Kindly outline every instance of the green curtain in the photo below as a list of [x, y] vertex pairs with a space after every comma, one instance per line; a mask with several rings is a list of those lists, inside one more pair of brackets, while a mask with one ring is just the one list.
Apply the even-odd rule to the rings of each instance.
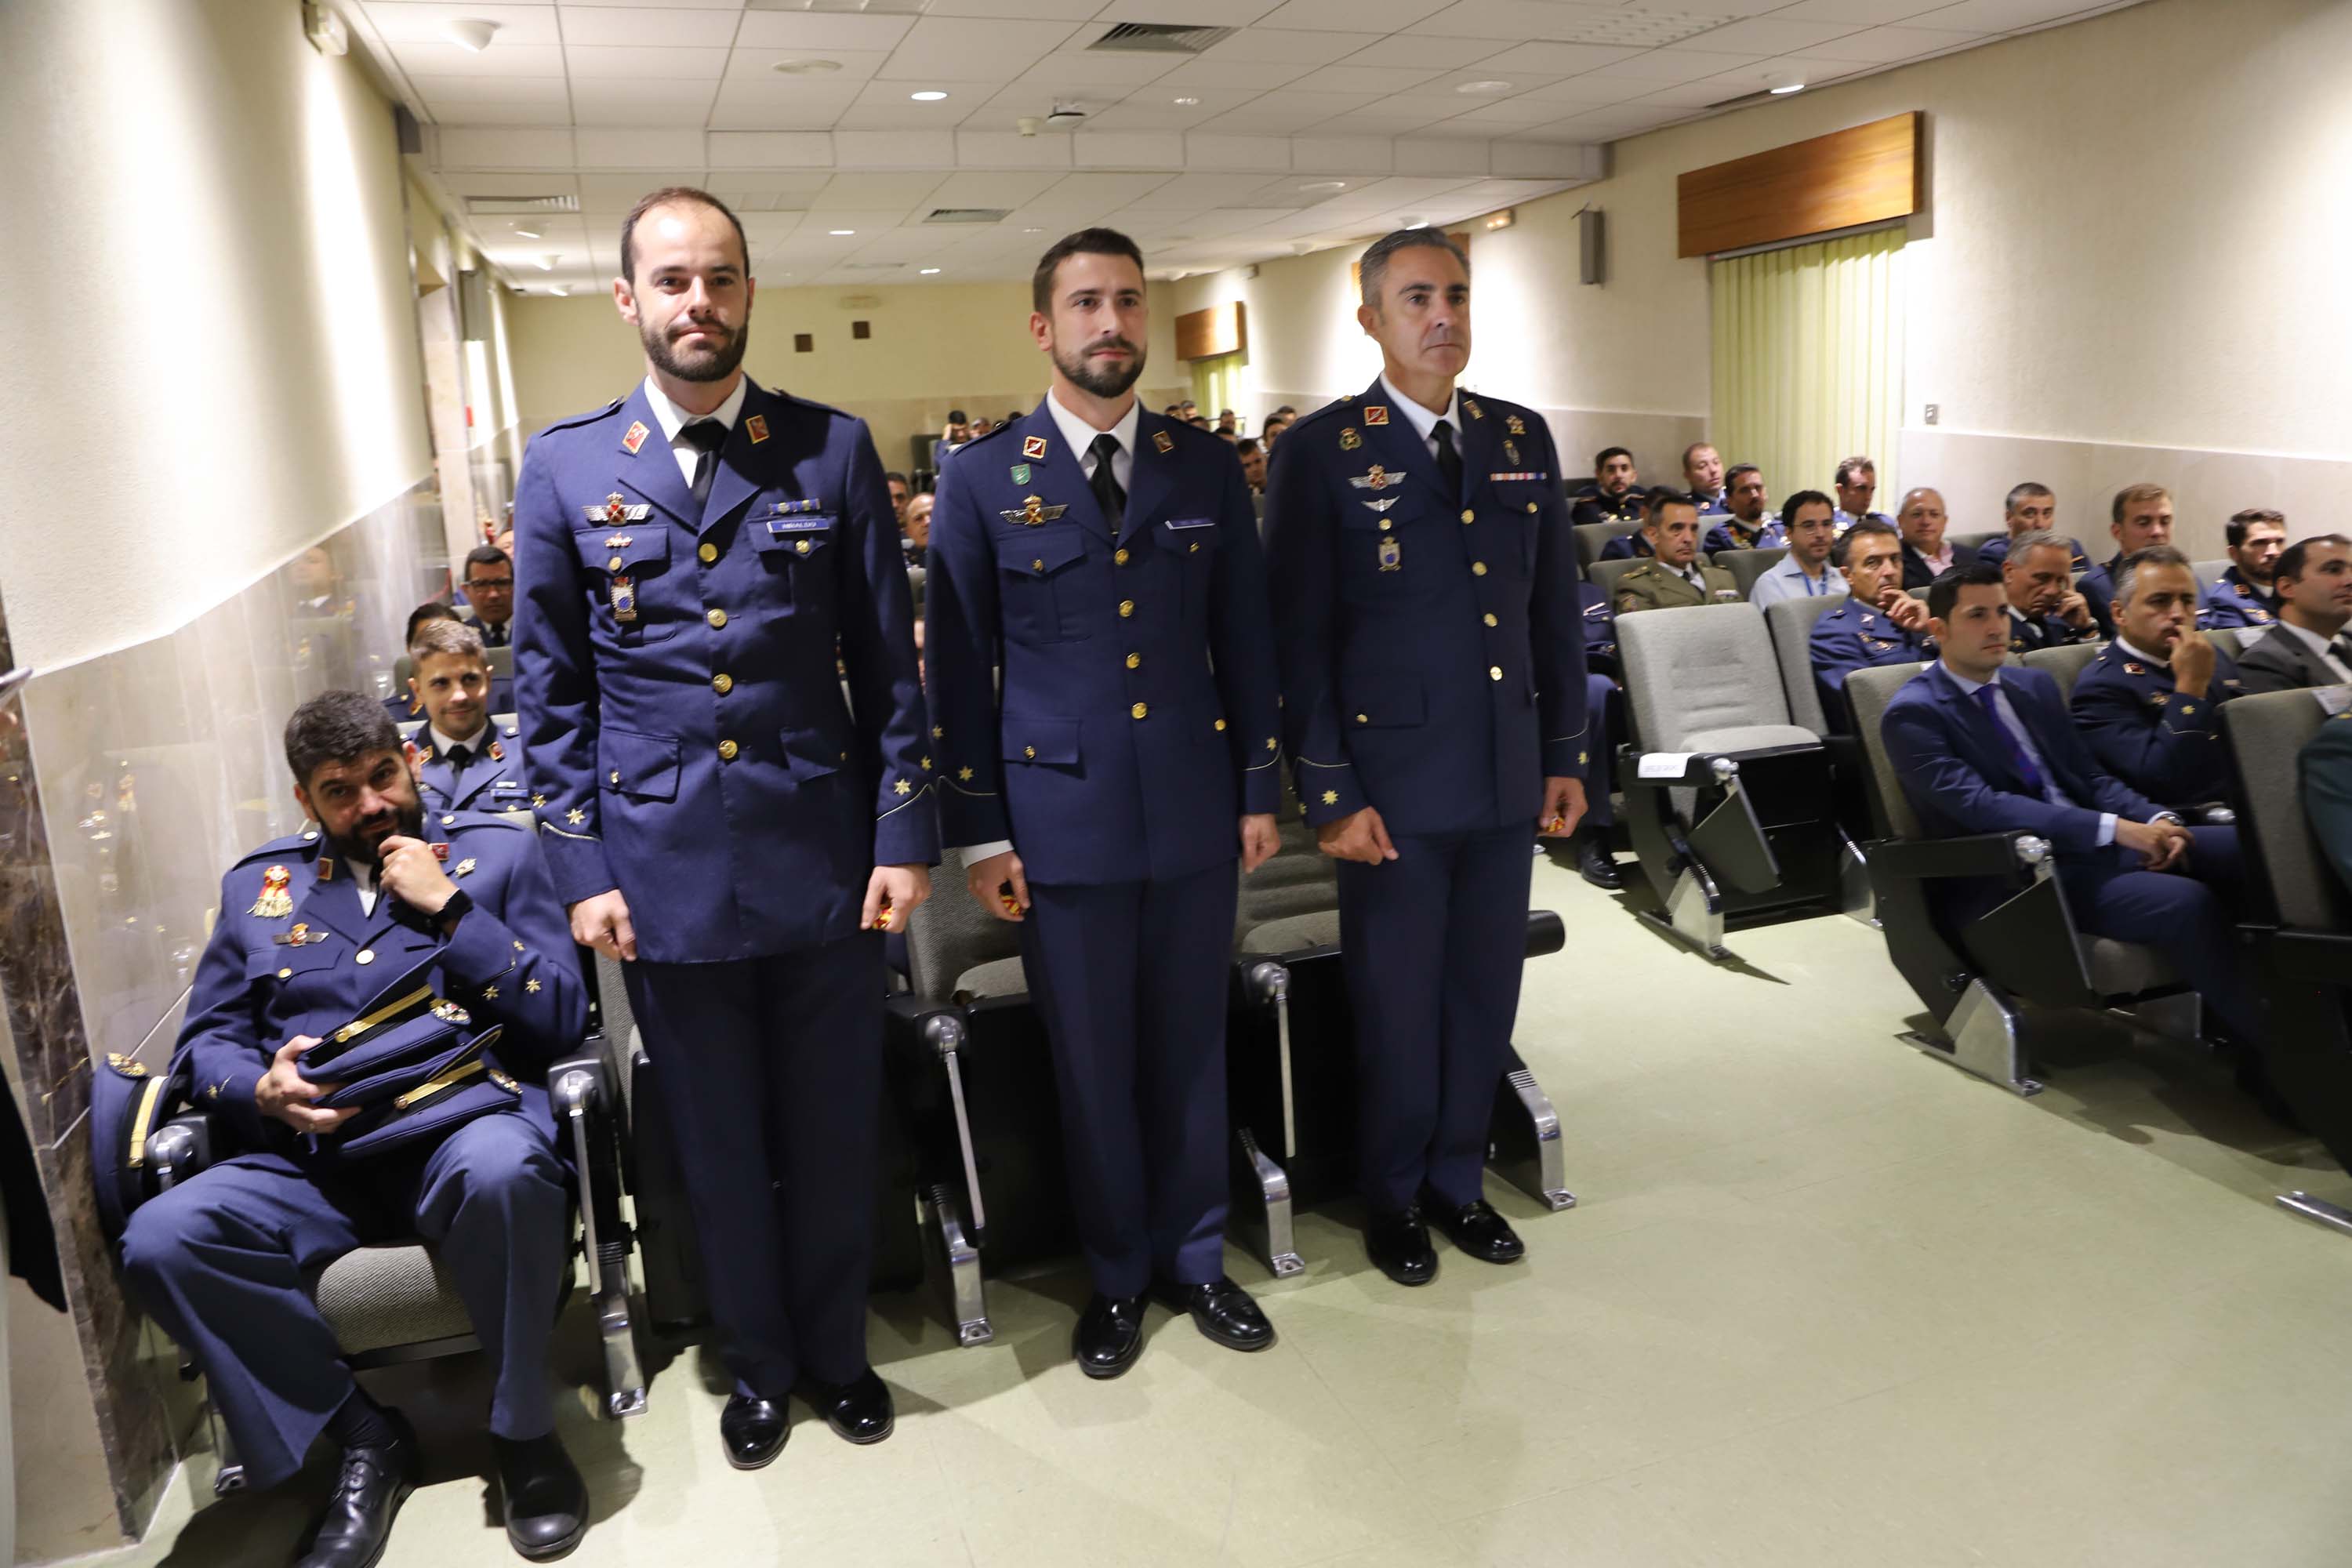
[[1792, 491], [1811, 488], [1832, 494], [1836, 464], [1858, 453], [1874, 458], [1878, 480], [1877, 510], [1892, 512], [1902, 481], [1895, 470], [1903, 395], [1902, 229], [1895, 228], [1715, 261], [1710, 268], [1712, 303], [1712, 437], [1727, 465], [1748, 461], [1762, 468], [1774, 505]]
[[1241, 371], [1247, 362], [1245, 353], [1236, 353], [1190, 361], [1192, 395], [1202, 414], [1213, 423], [1221, 409], [1239, 406], [1235, 400]]

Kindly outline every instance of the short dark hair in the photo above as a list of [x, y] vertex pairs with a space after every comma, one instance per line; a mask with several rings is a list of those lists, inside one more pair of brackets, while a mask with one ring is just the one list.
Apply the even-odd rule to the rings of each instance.
[[1632, 461], [1633, 457], [1630, 450], [1620, 446], [1612, 446], [1597, 453], [1593, 460], [1593, 468], [1596, 475], [1614, 458], [1622, 457]]
[[1240, 437], [1234, 445], [1237, 455], [1244, 455], [1259, 449], [1259, 443], [1256, 437]]
[[2024, 481], [2014, 486], [2007, 494], [2004, 503], [2004, 512], [2013, 511], [2021, 500], [2033, 496], [2054, 496], [2054, 492], [2048, 487], [2034, 481]]
[[460, 581], [471, 582], [472, 578], [472, 568], [478, 565], [502, 565], [512, 571], [512, 563], [507, 552], [494, 545], [483, 544], [468, 552], [463, 562], [464, 569]]
[[1745, 474], [1753, 473], [1762, 476], [1759, 466], [1750, 463], [1742, 463], [1734, 466], [1727, 470], [1725, 480], [1727, 489], [1736, 483], [1739, 477]]
[[1834, 473], [1834, 482], [1839, 485], [1851, 483], [1850, 476], [1858, 471], [1865, 471], [1871, 474], [1874, 481], [1876, 472], [1874, 461], [1867, 455], [1858, 455], [1845, 458], [1838, 464]]
[[2153, 567], [2177, 567], [2190, 572], [2193, 584], [2194, 569], [2186, 554], [2171, 545], [2155, 545], [2133, 552], [2120, 563], [2114, 576], [2112, 602], [2119, 605], [2130, 600], [2136, 593], [2137, 577], [2144, 570]]
[[323, 765], [352, 762], [375, 751], [398, 749], [401, 743], [400, 731], [380, 700], [351, 690], [327, 690], [300, 704], [288, 721], [283, 739], [285, 756], [298, 785], [307, 788], [316, 771]]
[[1297, 411], [1294, 405], [1285, 404], [1273, 411], [1275, 416], [1294, 416]]
[[966, 412], [959, 408], [950, 410], [947, 416], [947, 422], [950, 424], [968, 424], [969, 420]]
[[1211, 423], [1206, 416], [1196, 414], [1188, 418], [1185, 422], [1192, 426], [1206, 428]]
[[1833, 520], [1837, 509], [1832, 498], [1820, 490], [1808, 489], [1798, 491], [1783, 500], [1780, 518], [1785, 526], [1792, 523], [1798, 511], [1804, 506], [1816, 504], [1829, 507]]
[[1895, 541], [1899, 549], [1902, 538], [1899, 529], [1873, 516], [1857, 520], [1838, 536], [1832, 552], [1832, 563], [1842, 569], [1848, 563], [1853, 545], [1858, 539], [1867, 536], [1881, 536]]
[[1178, 417], [1181, 414], [1181, 404], [1172, 403], [1163, 408], [1162, 413], [1165, 417]]
[[634, 229], [643, 216], [654, 207], [666, 205], [702, 205], [725, 216], [737, 235], [744, 272], [748, 278], [750, 269], [748, 242], [740, 220], [720, 198], [700, 188], [679, 185], [662, 187], [641, 197], [624, 219], [620, 235], [621, 276], [634, 285]]
[[1135, 241], [1123, 233], [1104, 226], [1081, 229], [1061, 238], [1041, 256], [1033, 275], [1033, 309], [1040, 314], [1050, 314], [1055, 273], [1063, 260], [1075, 254], [1095, 254], [1123, 257], [1134, 262], [1140, 276], [1144, 270], [1143, 255]]
[[886, 470], [885, 477], [886, 484], [893, 481], [902, 484], [906, 484], [909, 482], [906, 474], [894, 470]]
[[1374, 241], [1363, 253], [1359, 263], [1361, 302], [1369, 306], [1378, 301], [1381, 285], [1391, 258], [1402, 249], [1423, 247], [1445, 250], [1461, 265], [1466, 280], [1470, 273], [1470, 263], [1465, 249], [1444, 232], [1430, 227], [1394, 230]]
[[2258, 524], [2271, 524], [2284, 528], [2287, 521], [2283, 512], [2270, 509], [2247, 509], [2232, 514], [2225, 525], [2225, 541], [2231, 549], [2242, 547], [2252, 526]]
[[1668, 486], [1655, 486], [1649, 489], [1643, 495], [1644, 522], [1662, 521], [1661, 514], [1664, 508], [1670, 505], [1689, 507], [1696, 511], [1699, 504], [1696, 497], [1687, 492]]
[[418, 605], [409, 614], [404, 629], [402, 645], [404, 648], [413, 641], [417, 627], [425, 621], [437, 619], [458, 620], [462, 619], [451, 605], [439, 600], [432, 600]]
[[2352, 550], [2352, 540], [2340, 533], [2325, 533], [2298, 541], [2287, 546], [2277, 561], [2275, 574], [2278, 580], [2300, 579], [2303, 574], [2312, 546], [2327, 545]]
[[1930, 616], [1938, 619], [1948, 619], [1962, 590], [1969, 586], [1989, 586], [2001, 590], [2003, 584], [2000, 563], [1978, 561], [1940, 573], [1929, 584], [1927, 603]]

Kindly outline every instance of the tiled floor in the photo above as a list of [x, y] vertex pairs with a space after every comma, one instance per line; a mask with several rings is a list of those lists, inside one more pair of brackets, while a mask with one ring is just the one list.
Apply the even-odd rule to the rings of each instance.
[[[2352, 1179], [2241, 1102], [2222, 1074], [2184, 1052], [2090, 1039], [2025, 1103], [1896, 1044], [1913, 1005], [1873, 931], [1832, 917], [1736, 934], [1742, 967], [1715, 967], [1669, 946], [1569, 874], [1538, 861], [1536, 901], [1567, 915], [1570, 948], [1530, 966], [1518, 1043], [1564, 1114], [1577, 1210], [1550, 1216], [1499, 1184], [1490, 1192], [1530, 1242], [1526, 1264], [1498, 1270], [1446, 1253], [1435, 1285], [1406, 1292], [1368, 1269], [1346, 1215], [1308, 1216], [1299, 1240], [1309, 1272], [1278, 1287], [1239, 1254], [1232, 1271], [1263, 1294], [1283, 1338], [1262, 1356], [1225, 1353], [1155, 1309], [1148, 1353], [1126, 1380], [1091, 1384], [1067, 1363], [1067, 1330], [1086, 1288], [1075, 1269], [991, 1287], [997, 1342], [966, 1351], [909, 1310], [876, 1319], [875, 1355], [899, 1394], [898, 1436], [862, 1451], [804, 1422], [777, 1465], [751, 1477], [727, 1468], [715, 1435], [719, 1398], [690, 1358], [658, 1377], [647, 1416], [619, 1427], [567, 1409], [564, 1428], [597, 1496], [596, 1524], [572, 1562], [595, 1564], [1344, 1564], [1350, 1568], [1484, 1564], [1832, 1565], [2340, 1564], [2352, 1546], [2340, 1456], [2352, 1449], [2352, 1363], [2337, 1344], [2352, 1301], [2352, 1244], [2270, 1205], [2290, 1185], [2352, 1202]], [[437, 1479], [406, 1505], [387, 1564], [509, 1562], [464, 1411], [478, 1410], [477, 1372], [453, 1363], [429, 1374], [443, 1407]], [[147, 1546], [110, 1562], [195, 1565], [279, 1563], [326, 1480], [295, 1495], [236, 1500], [188, 1517], [188, 1474]], [[585, 1377], [589, 1344], [575, 1313], [564, 1352]]]

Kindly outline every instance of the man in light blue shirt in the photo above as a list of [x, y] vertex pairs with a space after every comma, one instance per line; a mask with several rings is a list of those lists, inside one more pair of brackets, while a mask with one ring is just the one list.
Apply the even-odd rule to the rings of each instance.
[[1804, 489], [1787, 499], [1780, 520], [1788, 536], [1788, 554], [1759, 576], [1750, 590], [1749, 599], [1760, 611], [1781, 600], [1845, 595], [1849, 588], [1843, 574], [1830, 568], [1830, 556], [1838, 534], [1833, 503], [1822, 492]]

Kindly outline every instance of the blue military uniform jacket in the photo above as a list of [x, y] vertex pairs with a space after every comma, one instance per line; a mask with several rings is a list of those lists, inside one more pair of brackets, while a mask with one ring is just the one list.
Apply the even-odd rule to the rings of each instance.
[[1269, 488], [1268, 545], [1288, 741], [1307, 821], [1319, 825], [1375, 805], [1391, 833], [1427, 835], [1531, 825], [1541, 808], [1546, 776], [1582, 777], [1589, 767], [1583, 601], [1553, 442], [1540, 416], [1501, 399], [1460, 395], [1462, 489], [1451, 494], [1416, 429], [1377, 378], [1366, 392], [1305, 416], [1285, 437]]
[[529, 808], [530, 794], [519, 725], [488, 726], [471, 743], [482, 752], [469, 760], [462, 773], [453, 775], [450, 760], [435, 747], [429, 726], [413, 737], [419, 749], [417, 772], [421, 792], [427, 808], [436, 812], [462, 811], [505, 812]]
[[1637, 488], [1630, 489], [1613, 500], [1601, 492], [1596, 480], [1589, 482], [1571, 496], [1571, 524], [1576, 525], [1608, 523], [1638, 522], [1643, 520], [1644, 492]]
[[1612, 537], [1603, 544], [1596, 559], [1608, 560], [1654, 557], [1654, 552], [1644, 533], [1637, 532]]
[[856, 931], [873, 866], [936, 860], [935, 757], [917, 672], [910, 595], [882, 468], [861, 419], [752, 384], [723, 447], [708, 500], [697, 503], [640, 385], [624, 400], [539, 434], [525, 455], [516, 501], [518, 702], [557, 893], [567, 904], [617, 887], [629, 902], [640, 957], [657, 963], [709, 962], [770, 955], [843, 939]]
[[2023, 616], [2011, 608], [2010, 649], [2014, 655], [2055, 647], [2063, 647], [2097, 638], [2096, 626], [2076, 628], [2054, 616]]
[[1719, 491], [1712, 495], [1692, 492], [1697, 503], [1698, 517], [1703, 520], [1712, 517], [1728, 516], [1727, 492]]
[[1809, 651], [1827, 717], [1832, 730], [1843, 732], [1846, 724], [1843, 689], [1845, 678], [1855, 669], [1925, 660], [1935, 657], [1933, 639], [1898, 626], [1885, 613], [1849, 597], [1818, 618], [1810, 636]]
[[314, 1163], [334, 1159], [334, 1141], [322, 1138], [318, 1152], [283, 1123], [261, 1116], [254, 1094], [276, 1051], [295, 1036], [325, 1037], [361, 1016], [391, 983], [437, 951], [435, 991], [469, 1012], [477, 1024], [500, 1023], [505, 1031], [489, 1056], [501, 1069], [522, 1082], [525, 1110], [544, 1120], [547, 1108], [541, 1079], [545, 1064], [578, 1045], [586, 1028], [585, 998], [567, 921], [532, 831], [499, 816], [427, 811], [423, 837], [446, 847], [445, 874], [475, 902], [451, 936], [379, 887], [373, 912], [364, 912], [352, 875], [313, 829], [267, 843], [238, 860], [223, 878], [217, 917], [196, 973], [174, 1059], [185, 1058], [196, 1103], [225, 1117], [242, 1146]]
[[1620, 664], [1614, 622], [1614, 614], [1607, 591], [1592, 582], [1579, 581], [1578, 587], [1585, 661], [1588, 673], [1603, 675], [1615, 681], [1620, 676]]
[[1701, 548], [1711, 555], [1717, 552], [1748, 549], [1785, 547], [1790, 543], [1786, 531], [1780, 519], [1768, 517], [1751, 529], [1733, 517], [1727, 515], [1705, 533]]
[[2265, 627], [2276, 623], [2277, 598], [2247, 582], [2234, 564], [2201, 594], [2197, 623], [2201, 629]]
[[2205, 699], [2184, 699], [2177, 693], [2170, 667], [2148, 661], [2119, 644], [2105, 649], [2078, 677], [2070, 700], [2074, 718], [2091, 750], [2105, 770], [2158, 803], [2172, 808], [2219, 801], [2228, 794], [2228, 759], [2218, 717], [2222, 703], [2242, 692], [2238, 669], [2227, 655], [2216, 650], [2215, 667]]
[[1030, 879], [1048, 884], [1097, 885], [1186, 876], [1239, 856], [1238, 817], [1280, 807], [1278, 718], [1262, 552], [1250, 491], [1231, 447], [1213, 434], [1140, 410], [1123, 519], [1108, 519], [1044, 402], [1024, 417], [963, 448], [942, 473], [933, 516], [926, 602], [926, 647], [947, 841], [962, 847], [1010, 838]]
[[1835, 531], [1842, 534], [1859, 521], [1873, 521], [1892, 528], [1897, 526], [1895, 520], [1887, 514], [1874, 510], [1857, 516], [1839, 507], [1833, 509], [1832, 520]]

